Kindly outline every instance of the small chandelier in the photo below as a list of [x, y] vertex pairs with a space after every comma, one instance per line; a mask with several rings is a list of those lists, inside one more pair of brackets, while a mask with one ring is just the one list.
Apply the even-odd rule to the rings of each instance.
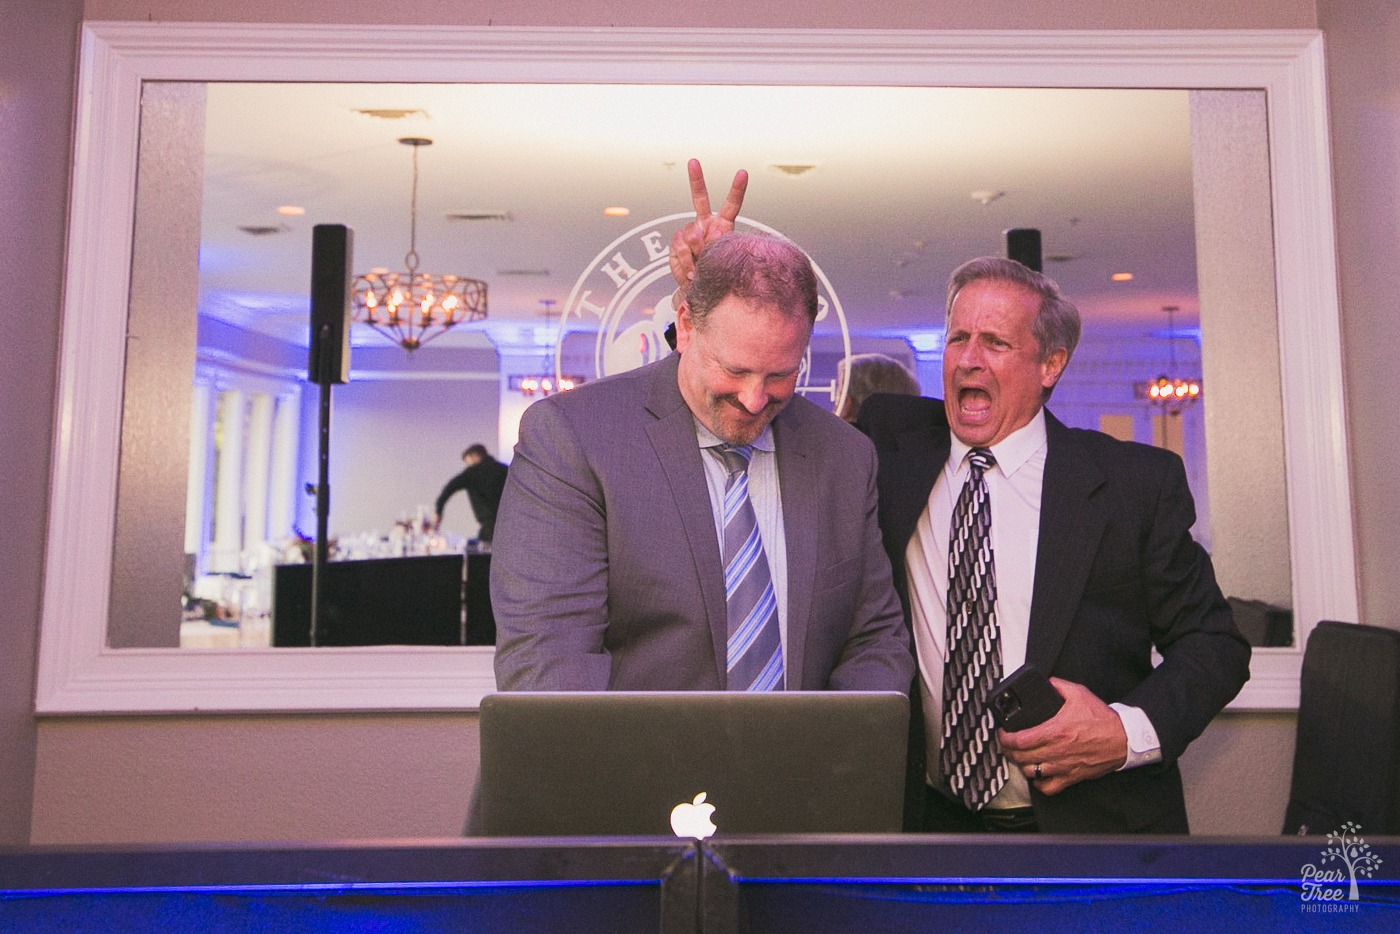
[[513, 388], [518, 389], [524, 396], [547, 396], [555, 392], [566, 392], [576, 388], [579, 381], [576, 377], [563, 376], [556, 378], [549, 375], [522, 375], [513, 380]]
[[1202, 392], [1201, 380], [1197, 378], [1183, 378], [1177, 375], [1175, 348], [1177, 334], [1174, 327], [1174, 314], [1179, 310], [1179, 306], [1166, 306], [1162, 309], [1168, 316], [1169, 370], [1155, 379], [1134, 384], [1135, 396], [1161, 409], [1168, 414], [1176, 414], [1200, 399]]
[[365, 324], [410, 352], [424, 345], [462, 322], [479, 321], [487, 317], [487, 283], [481, 280], [449, 274], [419, 273], [416, 245], [419, 148], [433, 144], [431, 138], [405, 137], [397, 141], [412, 148], [413, 168], [410, 210], [410, 245], [405, 258], [406, 272], [371, 272], [354, 277], [352, 300], [352, 321]]
[[[517, 390], [526, 396], [547, 396], [557, 392], [566, 392], [575, 388], [585, 380], [581, 377], [575, 376], [556, 375], [547, 354], [542, 362], [541, 373], [512, 376], [509, 381], [510, 388]], [[551, 299], [544, 299], [540, 301], [542, 308], [541, 313], [545, 320], [545, 329], [548, 334], [552, 320], [555, 301]]]

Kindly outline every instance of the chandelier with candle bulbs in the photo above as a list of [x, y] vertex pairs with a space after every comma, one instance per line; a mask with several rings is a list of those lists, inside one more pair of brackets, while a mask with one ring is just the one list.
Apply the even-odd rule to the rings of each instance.
[[1202, 394], [1202, 386], [1200, 378], [1185, 378], [1178, 374], [1175, 347], [1177, 335], [1174, 325], [1174, 315], [1179, 310], [1179, 306], [1165, 306], [1163, 310], [1167, 316], [1168, 324], [1167, 329], [1169, 345], [1169, 370], [1152, 380], [1134, 383], [1134, 391], [1136, 396], [1169, 414], [1177, 414], [1200, 399]]
[[419, 272], [416, 244], [419, 148], [433, 144], [431, 138], [407, 137], [397, 141], [412, 148], [413, 171], [410, 204], [410, 242], [403, 273], [373, 271], [355, 277], [352, 288], [352, 321], [364, 324], [410, 352], [437, 338], [460, 323], [482, 320], [487, 317], [487, 282], [459, 275]]

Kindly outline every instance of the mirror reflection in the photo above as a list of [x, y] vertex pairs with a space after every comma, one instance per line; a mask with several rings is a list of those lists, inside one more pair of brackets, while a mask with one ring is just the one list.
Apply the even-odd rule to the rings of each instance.
[[[1227, 475], [1230, 401], [1203, 378], [1261, 350], [1201, 339], [1227, 317], [1272, 322], [1274, 306], [1210, 308], [1197, 281], [1196, 198], [1203, 176], [1199, 96], [1188, 91], [1005, 89], [498, 85], [196, 84], [147, 82], [144, 91], [117, 535], [108, 641], [113, 647], [306, 645], [306, 584], [316, 520], [321, 389], [307, 380], [312, 226], [345, 223], [354, 233], [350, 276], [384, 276], [410, 271], [485, 282], [485, 316], [460, 322], [411, 350], [360, 323], [351, 328], [349, 382], [330, 391], [328, 519], [342, 640], [317, 644], [491, 644], [480, 513], [465, 495], [438, 501], [472, 444], [507, 463], [531, 376], [598, 377], [598, 316], [568, 315], [591, 270], [627, 283], [640, 262], [610, 244], [686, 207], [685, 159], [694, 154], [721, 183], [740, 166], [753, 173], [744, 214], [789, 236], [813, 254], [845, 312], [818, 324], [806, 384], [810, 397], [835, 405], [837, 366], [848, 353], [883, 352], [909, 367], [926, 394], [939, 395], [943, 284], [949, 271], [969, 256], [1007, 252], [1009, 228], [1039, 230], [1044, 268], [1081, 307], [1086, 337], [1050, 405], [1063, 422], [1174, 449], [1183, 456], [1200, 515], [1196, 528], [1256, 645], [1293, 644], [1280, 428], [1270, 520], [1284, 551], [1264, 561], [1216, 546], [1240, 541], [1241, 510], [1211, 494], [1240, 484]], [[1201, 387], [1164, 406], [1147, 395], [1161, 377]], [[1276, 381], [1262, 391], [1273, 410], [1247, 415], [1281, 427]]]

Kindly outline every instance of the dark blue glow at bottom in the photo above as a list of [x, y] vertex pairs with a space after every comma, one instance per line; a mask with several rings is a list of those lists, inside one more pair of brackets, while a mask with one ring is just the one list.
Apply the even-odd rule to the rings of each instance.
[[0, 890], [0, 902], [13, 897], [150, 894], [347, 894], [365, 892], [403, 894], [425, 893], [440, 894], [442, 890], [596, 887], [601, 886], [659, 886], [658, 880], [529, 880], [525, 881], [457, 881], [431, 882], [420, 881], [336, 883], [264, 883], [237, 885], [229, 884], [197, 886], [193, 885], [98, 887], [62, 887], [29, 889], [22, 891]]
[[[733, 892], [739, 930], [774, 934], [824, 932], [909, 932], [932, 929], [961, 932], [1144, 931], [1317, 931], [1391, 932], [1400, 930], [1400, 885], [1386, 880], [1362, 885], [1359, 903], [1304, 904], [1297, 880], [1141, 879], [1103, 880], [939, 879], [889, 881], [822, 879], [737, 880]], [[334, 931], [366, 931], [402, 934], [433, 931], [594, 933], [659, 931], [663, 888], [651, 879], [516, 882], [421, 882], [327, 883], [30, 890], [0, 894], [0, 932], [66, 932], [155, 931], [215, 934], [271, 931], [286, 934]]]
[[1303, 902], [1298, 882], [1180, 880], [1066, 883], [1059, 880], [992, 884], [989, 880], [957, 882], [944, 880], [926, 884], [870, 884], [814, 883], [795, 885], [782, 881], [740, 887], [742, 929], [774, 934], [818, 931], [911, 932], [936, 924], [944, 931], [997, 933], [1064, 931], [1167, 931], [1198, 932], [1309, 931], [1339, 929], [1360, 932], [1392, 932], [1400, 930], [1400, 889], [1393, 885], [1362, 887], [1361, 900], [1338, 911]]
[[367, 887], [328, 886], [318, 895], [301, 886], [213, 887], [196, 891], [133, 891], [10, 895], [0, 898], [0, 930], [10, 934], [161, 932], [310, 934], [331, 931], [371, 931], [380, 934], [411, 934], [441, 931], [503, 932], [643, 932], [657, 929], [660, 917], [660, 886], [654, 883], [548, 884], [523, 885], [377, 886]]

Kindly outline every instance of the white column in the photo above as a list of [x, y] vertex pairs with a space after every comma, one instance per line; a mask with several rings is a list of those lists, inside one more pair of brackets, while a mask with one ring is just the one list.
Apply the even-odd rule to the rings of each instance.
[[1216, 575], [1224, 593], [1292, 607], [1296, 576], [1293, 571], [1288, 501], [1292, 492], [1283, 468], [1288, 459], [1285, 443], [1275, 253], [1273, 247], [1272, 183], [1268, 139], [1269, 107], [1263, 90], [1196, 90], [1190, 94], [1197, 275], [1202, 339], [1202, 398], [1188, 415], [1187, 445], [1198, 443], [1189, 418], [1201, 420], [1204, 471], [1198, 448], [1188, 464], [1188, 477], [1200, 518], [1193, 532], [1212, 553]]
[[317, 529], [316, 496], [306, 488], [317, 483], [319, 473], [320, 387], [315, 384], [307, 383], [299, 396], [301, 424], [306, 426], [306, 430], [300, 433], [297, 464], [296, 497], [294, 503], [294, 523], [306, 536], [314, 536]]
[[238, 571], [243, 539], [242, 479], [245, 451], [245, 395], [241, 390], [233, 389], [220, 393], [218, 408], [218, 435], [214, 513], [214, 533], [209, 555], [209, 570], [216, 573]]
[[269, 540], [279, 540], [291, 534], [295, 519], [294, 510], [298, 495], [297, 464], [300, 421], [300, 386], [277, 397], [274, 420], [269, 485], [267, 524], [267, 536]]
[[274, 397], [268, 393], [256, 393], [251, 396], [246, 441], [247, 457], [244, 474], [244, 548], [252, 547], [266, 540], [268, 521], [269, 477], [273, 428]]
[[526, 408], [539, 398], [527, 396], [509, 387], [510, 377], [524, 374], [535, 375], [542, 371], [538, 350], [521, 354], [499, 351], [501, 365], [499, 391], [498, 443], [501, 454], [500, 459], [508, 462], [518, 438], [520, 420]]
[[498, 430], [499, 460], [510, 462], [518, 438], [519, 422], [525, 409], [540, 397], [523, 395], [519, 390], [510, 388], [510, 378], [523, 375], [537, 375], [554, 370], [554, 344], [558, 336], [557, 328], [506, 326], [491, 329], [488, 334], [498, 354], [499, 368], [499, 403]]
[[207, 484], [208, 455], [211, 435], [210, 426], [213, 397], [211, 386], [206, 382], [195, 382], [193, 389], [190, 425], [184, 550], [186, 554], [197, 554], [201, 552], [204, 539], [209, 492]]

